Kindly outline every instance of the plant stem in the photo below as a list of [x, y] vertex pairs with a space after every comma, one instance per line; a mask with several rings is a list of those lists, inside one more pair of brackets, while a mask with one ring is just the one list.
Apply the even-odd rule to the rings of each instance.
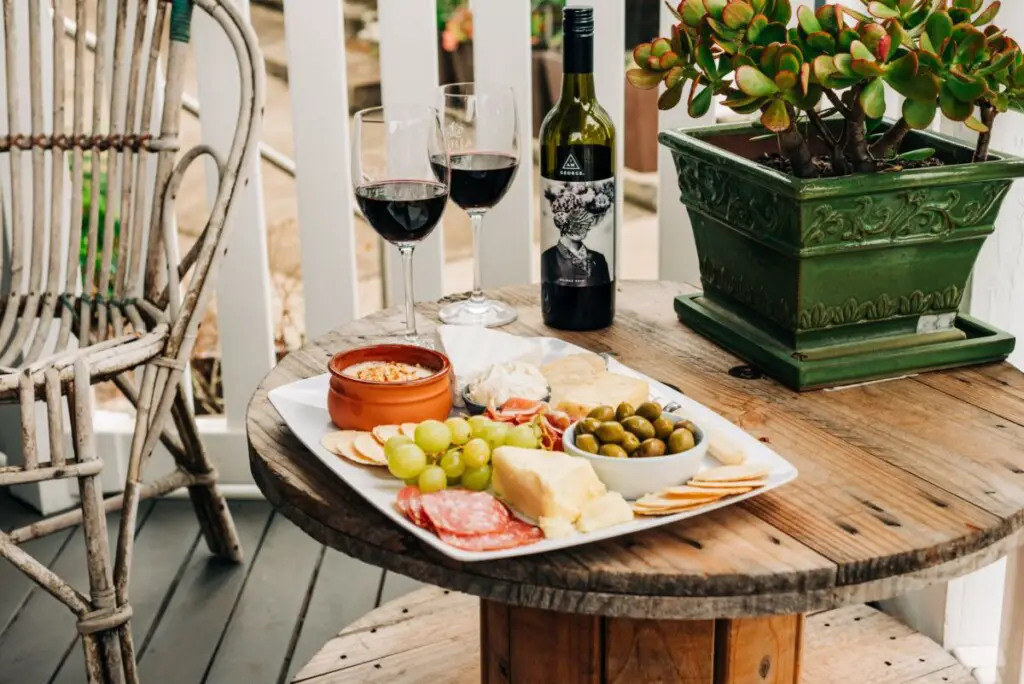
[[904, 139], [911, 129], [905, 119], [901, 117], [884, 135], [870, 147], [870, 154], [876, 158], [885, 158], [894, 153], [898, 153], [901, 145]]
[[835, 92], [831, 89], [824, 89], [825, 95], [844, 118], [849, 116], [850, 111]]
[[841, 142], [828, 128], [820, 114], [814, 110], [807, 110], [807, 114], [809, 119], [817, 131], [819, 136], [829, 147], [832, 159], [833, 171], [834, 175], [845, 175], [849, 173], [849, 169], [842, 148]]
[[805, 137], [801, 134], [797, 126], [797, 119], [796, 114], [792, 107], [787, 105], [790, 116], [790, 124], [788, 128], [780, 133], [778, 137], [785, 156], [791, 162], [794, 175], [799, 178], [816, 178], [818, 174], [814, 166], [811, 153]]
[[858, 85], [848, 91], [846, 104], [851, 112], [847, 118], [845, 152], [853, 167], [853, 172], [871, 172], [875, 170], [875, 165], [871, 158], [866, 135], [866, 114], [860, 102], [860, 95], [864, 86]]
[[988, 127], [988, 132], [980, 133], [979, 135], [973, 162], [983, 162], [988, 161], [990, 142], [991, 144], [991, 134], [995, 119], [998, 113], [996, 109], [991, 105], [983, 102], [980, 106], [982, 123]]

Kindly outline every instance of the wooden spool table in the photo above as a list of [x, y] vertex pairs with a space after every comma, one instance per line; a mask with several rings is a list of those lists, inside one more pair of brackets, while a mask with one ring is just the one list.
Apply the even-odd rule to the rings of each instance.
[[[342, 327], [289, 355], [266, 377], [252, 399], [247, 419], [252, 471], [259, 486], [275, 507], [314, 538], [360, 559], [435, 585], [480, 596], [482, 680], [489, 684], [678, 681], [695, 684], [797, 683], [806, 613], [890, 597], [953, 578], [989, 564], [1016, 547], [1024, 518], [1024, 376], [1007, 364], [948, 371], [837, 391], [796, 394], [752, 372], [737, 372], [740, 361], [678, 323], [670, 302], [689, 288], [669, 283], [620, 282], [615, 325], [600, 332], [566, 333], [542, 326], [536, 286], [507, 287], [490, 294], [518, 307], [520, 320], [504, 329], [516, 334], [557, 336], [597, 352], [609, 352], [628, 366], [675, 386], [769, 444], [801, 470], [796, 482], [752, 500], [669, 526], [559, 552], [484, 563], [459, 563], [437, 554], [400, 529], [322, 466], [284, 425], [266, 397], [270, 388], [325, 372], [328, 359], [338, 351], [401, 328], [400, 313], [393, 309]], [[437, 303], [420, 305], [424, 329], [432, 325]]]

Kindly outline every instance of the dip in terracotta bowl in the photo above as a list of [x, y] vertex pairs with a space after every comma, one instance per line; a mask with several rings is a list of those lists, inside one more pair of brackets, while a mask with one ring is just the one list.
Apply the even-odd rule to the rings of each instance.
[[384, 344], [350, 350], [335, 355], [329, 363], [330, 385], [328, 396], [328, 410], [333, 423], [339, 428], [368, 431], [379, 425], [397, 425], [411, 422], [416, 423], [429, 419], [445, 420], [451, 411], [453, 378], [449, 359], [440, 352], [412, 345]]

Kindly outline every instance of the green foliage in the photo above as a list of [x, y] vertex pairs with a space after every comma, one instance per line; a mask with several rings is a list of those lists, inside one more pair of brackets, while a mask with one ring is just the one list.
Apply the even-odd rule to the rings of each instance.
[[[938, 112], [950, 120], [963, 122], [984, 137], [985, 152], [991, 124], [997, 114], [1024, 107], [1024, 59], [1019, 45], [991, 22], [998, 16], [1001, 0], [862, 0], [864, 12], [833, 3], [814, 10], [802, 5], [794, 15], [790, 0], [683, 0], [671, 9], [678, 22], [669, 36], [638, 45], [633, 52], [637, 67], [626, 74], [633, 86], [646, 89], [666, 86], [658, 104], [665, 109], [676, 106], [686, 91], [689, 114], [696, 117], [706, 113], [717, 95], [726, 106], [741, 114], [760, 112], [762, 125], [776, 133], [786, 133], [784, 152], [794, 152], [809, 134], [823, 139], [828, 149], [841, 150], [857, 170], [866, 170], [875, 153], [894, 157], [907, 130], [929, 128]], [[867, 131], [886, 115], [886, 85], [906, 97], [894, 135], [867, 149]], [[829, 114], [836, 113], [847, 120], [842, 133], [833, 135], [821, 125], [801, 130], [796, 124], [804, 119], [820, 122], [819, 108], [828, 98]]]
[[[89, 233], [93, 175], [89, 152], [83, 158], [82, 220], [79, 261], [81, 277], [85, 291], [90, 294], [98, 294], [101, 273], [103, 269], [102, 254], [106, 220], [107, 175], [104, 171], [100, 173], [98, 193], [99, 197], [97, 236], [94, 261], [90, 268], [88, 261]], [[114, 237], [111, 261], [109, 265], [110, 279], [107, 296], [113, 296], [120, 237], [121, 223], [119, 218], [114, 221]]]

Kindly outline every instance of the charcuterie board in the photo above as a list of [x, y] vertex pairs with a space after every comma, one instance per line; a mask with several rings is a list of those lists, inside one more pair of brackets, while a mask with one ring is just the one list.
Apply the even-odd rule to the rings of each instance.
[[[607, 370], [646, 381], [651, 399], [663, 404], [678, 405], [677, 412], [711, 432], [725, 435], [743, 450], [747, 465], [766, 474], [757, 488], [668, 515], [642, 516], [601, 529], [540, 540], [526, 545], [491, 551], [475, 551], [458, 548], [442, 540], [437, 534], [414, 523], [396, 506], [396, 500], [406, 484], [391, 476], [385, 468], [371, 467], [340, 458], [322, 445], [323, 438], [336, 430], [328, 414], [327, 403], [329, 375], [323, 374], [276, 388], [269, 393], [270, 400], [287, 425], [306, 447], [336, 475], [394, 522], [439, 552], [460, 561], [473, 562], [540, 553], [590, 543], [668, 524], [724, 507], [780, 487], [798, 477], [796, 468], [773, 450], [711, 410], [681, 393], [612, 359], [607, 359]], [[539, 365], [587, 351], [579, 347], [554, 338], [526, 338], [488, 329], [442, 326], [438, 331], [441, 346], [450, 359], [460, 387], [491, 364], [526, 360]], [[708, 453], [700, 465], [700, 471], [705, 472], [722, 464]], [[458, 405], [452, 412], [458, 414], [464, 410]]]

